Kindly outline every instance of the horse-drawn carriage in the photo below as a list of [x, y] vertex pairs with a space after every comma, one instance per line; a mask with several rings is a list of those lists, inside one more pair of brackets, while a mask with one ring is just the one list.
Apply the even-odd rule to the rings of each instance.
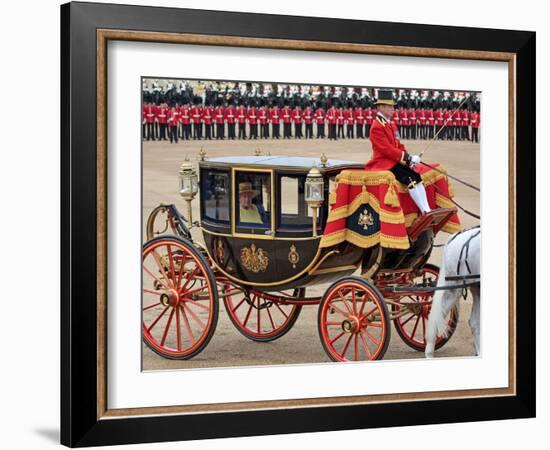
[[[179, 177], [180, 193], [188, 203], [187, 219], [171, 204], [162, 204], [152, 211], [146, 225], [147, 240], [143, 247], [143, 339], [147, 346], [163, 357], [174, 359], [190, 359], [205, 348], [215, 331], [221, 300], [232, 323], [246, 338], [261, 342], [273, 341], [285, 335], [295, 323], [303, 306], [319, 305], [318, 326], [321, 342], [328, 356], [335, 361], [382, 359], [388, 347], [392, 319], [400, 337], [413, 349], [424, 351], [426, 322], [439, 271], [437, 267], [428, 263], [435, 235], [444, 227], [457, 226], [456, 209], [443, 208], [419, 217], [400, 205], [407, 196], [389, 172], [366, 173], [361, 164], [347, 161], [295, 157], [257, 156], [200, 160], [200, 179], [189, 163], [183, 163]], [[449, 314], [450, 335], [438, 338], [437, 347], [443, 346], [457, 326], [457, 309]], [[192, 222], [191, 201], [200, 190], [200, 222]], [[322, 296], [306, 295], [310, 286], [331, 283]], [[202, 231], [203, 243], [192, 237], [190, 230], [197, 227]]]

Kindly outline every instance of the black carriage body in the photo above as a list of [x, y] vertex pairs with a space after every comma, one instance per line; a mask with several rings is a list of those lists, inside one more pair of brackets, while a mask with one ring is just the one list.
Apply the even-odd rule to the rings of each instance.
[[[361, 169], [363, 164], [347, 161], [331, 160], [321, 167], [318, 159], [303, 157], [269, 156], [216, 158], [200, 162], [200, 200], [201, 224], [207, 252], [219, 271], [235, 283], [258, 290], [269, 291], [287, 289], [331, 281], [354, 272], [362, 263], [365, 250], [346, 243], [327, 249], [319, 249], [320, 239], [328, 216], [329, 192], [335, 176], [343, 169]], [[313, 219], [305, 199], [305, 180], [310, 169], [316, 165], [324, 179], [325, 201], [318, 210], [318, 236], [313, 236]], [[245, 222], [238, 192], [244, 188], [252, 190], [254, 207], [258, 212], [257, 223]], [[374, 250], [366, 250], [369, 255]]]

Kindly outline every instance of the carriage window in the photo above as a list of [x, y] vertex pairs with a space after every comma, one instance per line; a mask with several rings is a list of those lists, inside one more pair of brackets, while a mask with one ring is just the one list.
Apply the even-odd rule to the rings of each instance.
[[305, 200], [305, 175], [285, 175], [279, 177], [280, 195], [280, 220], [279, 222], [281, 226], [300, 227], [312, 227], [312, 212]]
[[201, 199], [204, 206], [203, 215], [204, 219], [225, 223], [229, 223], [229, 173], [217, 170], [204, 170], [201, 174]]
[[271, 228], [271, 182], [270, 173], [258, 172], [237, 172], [235, 175], [235, 197], [236, 224], [241, 227], [256, 228]]

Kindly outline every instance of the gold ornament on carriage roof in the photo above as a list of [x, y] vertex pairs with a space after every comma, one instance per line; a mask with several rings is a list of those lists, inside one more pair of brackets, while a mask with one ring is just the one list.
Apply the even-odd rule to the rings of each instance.
[[374, 219], [371, 213], [366, 209], [360, 214], [360, 216], [358, 221], [358, 225], [363, 226], [363, 230], [368, 230], [369, 226], [375, 225], [374, 224]]
[[199, 160], [201, 161], [205, 161], [206, 159], [206, 154], [207, 154], [203, 147], [201, 147], [199, 153], [198, 152]]
[[262, 152], [260, 148], [259, 147], [254, 150], [254, 155], [257, 156], [261, 156], [262, 154]]
[[269, 264], [269, 260], [268, 253], [264, 250], [260, 248], [257, 248], [255, 244], [251, 244], [251, 246], [242, 248], [240, 254], [240, 258], [243, 265], [247, 270], [257, 273], [261, 271], [261, 272], [265, 272]]
[[324, 152], [321, 156], [320, 159], [321, 167], [326, 167], [328, 162], [328, 159]]
[[300, 258], [299, 254], [294, 244], [292, 244], [289, 251], [288, 255], [288, 259], [289, 261], [292, 265], [294, 269], [296, 268], [296, 264], [299, 262]]

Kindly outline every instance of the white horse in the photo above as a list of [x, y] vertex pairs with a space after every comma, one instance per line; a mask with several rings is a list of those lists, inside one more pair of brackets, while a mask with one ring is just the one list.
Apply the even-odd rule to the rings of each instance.
[[[462, 279], [446, 280], [446, 277], [470, 277], [463, 280], [468, 284], [480, 280], [471, 276], [480, 275], [480, 251], [481, 233], [480, 228], [476, 227], [457, 233], [450, 237], [445, 246], [442, 265], [438, 280], [437, 286], [453, 286], [462, 284]], [[433, 359], [435, 346], [436, 336], [448, 336], [448, 314], [461, 298], [463, 288], [435, 290], [427, 327], [425, 356]], [[475, 355], [479, 355], [480, 351], [480, 284], [468, 287], [473, 297], [473, 304], [469, 324], [474, 340]]]

